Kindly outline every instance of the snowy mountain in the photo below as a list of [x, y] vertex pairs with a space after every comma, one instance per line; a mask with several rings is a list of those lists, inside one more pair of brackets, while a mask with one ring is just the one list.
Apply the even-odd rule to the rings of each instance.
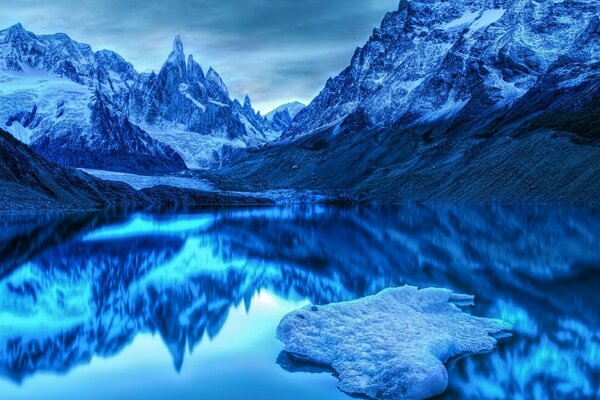
[[527, 0], [471, 0], [447, 1], [403, 0], [396, 11], [388, 13], [365, 45], [357, 49], [349, 66], [338, 76], [329, 80], [320, 94], [297, 115], [277, 145], [238, 158], [222, 173], [239, 179], [231, 181], [237, 185], [271, 185], [311, 189], [335, 188], [354, 192], [362, 199], [485, 201], [600, 201], [600, 182], [593, 177], [600, 175], [600, 147], [595, 145], [600, 139], [600, 92], [598, 26], [599, 2], [591, 0], [539, 1]]
[[295, 137], [346, 121], [355, 120], [353, 129], [387, 127], [397, 123], [404, 126], [455, 119], [474, 120], [512, 104], [535, 86], [536, 82], [568, 49], [599, 11], [598, 2], [593, 0], [542, 1], [520, 0], [427, 1], [423, 0], [402, 0], [397, 11], [389, 13], [384, 18], [380, 28], [376, 29], [365, 46], [356, 50], [349, 67], [338, 76], [329, 80], [320, 95], [304, 110], [299, 114], [286, 136]]
[[276, 115], [287, 110], [288, 113], [292, 119], [303, 109], [307, 106], [299, 101], [295, 101], [289, 103], [283, 104], [266, 114], [267, 120], [273, 120]]
[[160, 173], [192, 168], [208, 168], [219, 165], [223, 147], [228, 154], [232, 149], [259, 146], [277, 137], [288, 125], [273, 125], [253, 110], [248, 99], [248, 107], [237, 107], [230, 98], [227, 88], [219, 74], [211, 68], [206, 75], [191, 54], [186, 62], [182, 41], [178, 35], [174, 41], [173, 50], [158, 74], [138, 74], [132, 65], [117, 54], [107, 50], [93, 52], [89, 45], [77, 43], [64, 34], [34, 36], [19, 24], [0, 32], [0, 126], [52, 161], [69, 166], [141, 173]]
[[296, 115], [304, 108], [307, 106], [299, 102], [295, 101], [296, 102], [287, 103], [280, 106], [268, 113], [266, 117], [275, 131], [284, 131], [288, 129]]

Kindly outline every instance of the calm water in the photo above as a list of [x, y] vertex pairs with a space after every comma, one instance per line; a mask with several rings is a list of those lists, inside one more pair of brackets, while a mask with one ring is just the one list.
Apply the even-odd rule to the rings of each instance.
[[336, 389], [336, 378], [327, 373], [308, 373], [306, 368], [284, 362], [281, 344], [275, 340], [275, 329], [282, 315], [309, 302], [319, 304], [358, 298], [391, 286], [445, 287], [477, 296], [476, 314], [513, 322], [516, 332], [495, 353], [461, 359], [450, 370], [450, 386], [443, 398], [592, 398], [600, 396], [600, 212], [586, 208], [477, 206], [408, 205], [394, 208], [368, 208], [302, 207], [212, 210], [193, 212], [128, 213], [113, 212], [55, 217], [4, 218], [0, 224], [0, 399], [262, 399], [349, 399]]

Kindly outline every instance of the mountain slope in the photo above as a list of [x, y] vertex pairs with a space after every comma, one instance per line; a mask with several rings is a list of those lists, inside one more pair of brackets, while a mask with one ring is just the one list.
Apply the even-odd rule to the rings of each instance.
[[102, 181], [77, 170], [66, 169], [44, 159], [5, 131], [0, 130], [0, 186], [3, 194], [0, 198], [0, 211], [17, 211], [21, 208], [34, 210], [51, 209], [86, 208], [95, 208], [110, 204], [123, 203], [133, 204], [146, 200], [127, 185]]
[[349, 119], [354, 120], [352, 129], [388, 127], [398, 123], [404, 126], [457, 119], [466, 122], [480, 118], [483, 113], [493, 113], [524, 95], [577, 38], [590, 20], [600, 12], [598, 2], [590, 0], [570, 0], [559, 2], [537, 2], [529, 0], [507, 0], [491, 2], [483, 0], [449, 2], [445, 1], [402, 0], [397, 11], [388, 13], [363, 48], [357, 49], [349, 67], [338, 76], [328, 81], [323, 91], [307, 108], [300, 112], [289, 131], [283, 135], [290, 138], [308, 134]]
[[163, 186], [159, 186], [138, 191], [126, 184], [106, 181], [93, 177], [81, 171], [69, 168], [65, 168], [47, 160], [5, 131], [0, 128], [0, 203], [0, 213], [27, 212], [37, 212], [51, 210], [83, 210], [104, 208], [108, 206], [123, 206], [134, 207], [167, 205], [172, 206], [184, 205], [188, 206], [201, 205], [234, 204], [273, 204], [269, 199], [221, 192], [206, 192]]
[[539, 3], [526, 0], [511, 0], [492, 4], [485, 1], [431, 2], [402, 0], [398, 11], [388, 14], [365, 47], [357, 51], [350, 67], [328, 83], [322, 93], [305, 109], [298, 114], [281, 142], [237, 158], [222, 174], [230, 185], [270, 185], [316, 189], [330, 188], [354, 192], [357, 198], [399, 201], [408, 200], [474, 201], [600, 202], [600, 149], [596, 127], [600, 125], [598, 63], [598, 3], [584, 0]]

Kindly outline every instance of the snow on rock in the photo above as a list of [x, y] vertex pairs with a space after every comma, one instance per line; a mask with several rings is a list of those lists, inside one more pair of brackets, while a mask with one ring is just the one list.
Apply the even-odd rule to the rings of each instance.
[[286, 110], [287, 110], [292, 120], [304, 107], [305, 109], [306, 105], [297, 101], [293, 101], [295, 102], [286, 103], [279, 106], [266, 114], [268, 120], [272, 121], [277, 114]]
[[496, 348], [496, 337], [503, 335], [512, 328], [508, 323], [498, 320], [475, 317], [463, 311], [459, 307], [473, 304], [473, 296], [454, 294], [451, 290], [431, 288], [420, 290], [415, 287], [404, 287], [387, 289], [378, 294], [353, 301], [322, 306], [307, 306], [284, 316], [277, 330], [277, 338], [285, 344], [285, 351], [296, 357], [318, 365], [331, 366], [340, 377], [339, 389], [349, 394], [364, 395], [377, 399], [423, 399], [442, 393], [448, 385], [448, 375], [444, 365], [451, 358], [467, 354], [490, 352]]

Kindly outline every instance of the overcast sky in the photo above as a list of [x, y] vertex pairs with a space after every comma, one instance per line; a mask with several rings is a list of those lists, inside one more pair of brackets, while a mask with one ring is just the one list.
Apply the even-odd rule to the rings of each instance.
[[308, 102], [317, 94], [330, 76], [334, 76], [347, 66], [355, 48], [364, 44], [374, 27], [379, 25], [386, 12], [397, 8], [400, 0], [143, 0], [0, 0], [0, 25], [3, 29], [20, 21], [27, 30], [37, 34], [63, 32], [75, 40], [91, 44], [94, 50], [107, 49], [116, 51], [133, 64], [138, 71], [158, 70], [170, 52], [174, 35], [180, 33], [187, 53], [192, 53], [205, 70], [211, 65], [221, 74], [233, 96], [240, 98], [246, 93], [250, 94], [255, 107], [265, 112], [284, 102], [295, 100]]

